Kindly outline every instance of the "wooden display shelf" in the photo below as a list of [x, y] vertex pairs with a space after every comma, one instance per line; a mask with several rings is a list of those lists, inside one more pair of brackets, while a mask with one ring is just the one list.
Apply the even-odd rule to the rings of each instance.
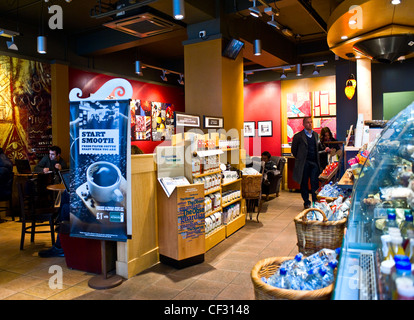
[[213, 190], [211, 190], [209, 191], [204, 193], [205, 197], [206, 196], [213, 193], [218, 192], [222, 191], [221, 190], [221, 188], [219, 187]]
[[205, 214], [205, 218], [206, 218], [211, 215], [222, 210], [222, 207], [221, 206], [216, 209], [212, 211], [206, 212]]
[[207, 251], [222, 241], [225, 240], [226, 236], [226, 229], [224, 225], [219, 227], [210, 234], [205, 236], [205, 251]]
[[245, 225], [245, 222], [246, 218], [245, 214], [241, 213], [240, 215], [231, 221], [225, 226], [226, 232], [226, 237], [228, 237], [232, 234], [234, 233]]
[[326, 176], [327, 175], [319, 175], [319, 180], [328, 182], [329, 181], [335, 176], [339, 169], [339, 166], [337, 166], [330, 174]]
[[230, 182], [228, 182], [224, 184], [222, 184], [222, 187], [224, 187], [240, 181], [243, 180], [241, 178]]
[[228, 202], [224, 204], [222, 204], [222, 208], [224, 208], [228, 206], [241, 200], [243, 198], [239, 197], [241, 198], [238, 198], [229, 202]]
[[210, 172], [199, 174], [193, 175], [193, 178], [199, 178], [215, 174], [220, 173], [221, 173], [221, 170], [218, 170]]

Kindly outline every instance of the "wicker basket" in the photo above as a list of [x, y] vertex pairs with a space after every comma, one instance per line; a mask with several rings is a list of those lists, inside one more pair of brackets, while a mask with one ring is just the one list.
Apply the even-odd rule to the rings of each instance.
[[[306, 256], [308, 256], [324, 248], [335, 249], [342, 245], [347, 218], [342, 219], [338, 221], [328, 221], [323, 211], [317, 208], [308, 208], [294, 218], [298, 242], [297, 243], [299, 251]], [[308, 221], [306, 215], [311, 211], [319, 211], [323, 216], [323, 221]]]
[[324, 288], [312, 291], [304, 290], [290, 290], [277, 288], [265, 283], [261, 280], [262, 276], [268, 278], [275, 273], [283, 261], [293, 259], [293, 257], [271, 257], [259, 261], [253, 268], [251, 272], [251, 279], [253, 283], [255, 296], [255, 300], [326, 300], [330, 299], [333, 289], [334, 283]]
[[261, 196], [261, 190], [262, 174], [257, 174], [259, 175], [243, 175], [242, 178], [242, 197], [246, 199], [259, 199]]

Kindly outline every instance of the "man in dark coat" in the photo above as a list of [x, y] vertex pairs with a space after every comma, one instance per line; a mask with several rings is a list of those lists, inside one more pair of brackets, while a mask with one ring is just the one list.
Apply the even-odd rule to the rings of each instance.
[[312, 201], [317, 202], [316, 192], [319, 187], [320, 162], [318, 148], [319, 137], [317, 133], [312, 130], [312, 121], [311, 117], [304, 117], [303, 122], [304, 129], [294, 135], [291, 148], [291, 152], [295, 158], [295, 166], [293, 172], [293, 179], [300, 184], [300, 189], [305, 209], [310, 207], [308, 182], [310, 179]]

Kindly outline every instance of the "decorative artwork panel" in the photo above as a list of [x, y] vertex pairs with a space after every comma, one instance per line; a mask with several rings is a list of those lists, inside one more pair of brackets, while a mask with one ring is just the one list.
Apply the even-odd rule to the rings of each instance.
[[287, 96], [287, 117], [289, 118], [293, 118], [311, 116], [311, 92], [301, 92], [297, 93], [288, 93]]

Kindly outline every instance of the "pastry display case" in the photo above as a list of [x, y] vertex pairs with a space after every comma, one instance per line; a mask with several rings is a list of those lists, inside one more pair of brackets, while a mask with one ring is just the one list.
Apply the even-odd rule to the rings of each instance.
[[361, 170], [359, 178], [355, 183], [353, 190], [351, 208], [346, 232], [342, 247], [333, 297], [336, 300], [376, 300], [381, 298], [382, 285], [380, 277], [380, 263], [384, 259], [381, 238], [384, 233], [384, 228], [387, 218], [387, 209], [394, 208], [397, 216], [397, 223], [404, 220], [404, 211], [414, 209], [414, 178], [412, 170], [412, 166], [414, 159], [414, 102], [389, 121], [387, 125], [369, 149], [369, 155]]

